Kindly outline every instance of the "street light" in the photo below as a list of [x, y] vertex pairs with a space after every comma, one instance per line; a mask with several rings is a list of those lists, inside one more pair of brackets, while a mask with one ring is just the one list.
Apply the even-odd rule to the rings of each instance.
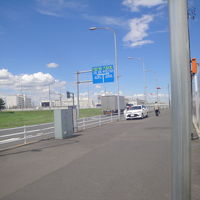
[[140, 57], [139, 58], [129, 57], [127, 58], [129, 59], [136, 60], [140, 60], [142, 64], [142, 68], [144, 81], [144, 101], [147, 102], [146, 87], [147, 89], [146, 82], [146, 72], [151, 71], [149, 70], [145, 70], [144, 63], [144, 59]]
[[158, 101], [158, 90], [162, 88], [159, 87], [156, 87], [157, 91], [157, 103]]
[[118, 67], [118, 63], [117, 48], [117, 43], [116, 34], [115, 30], [109, 27], [93, 27], [89, 28], [89, 30], [93, 30], [102, 29], [108, 30], [112, 32], [113, 32], [114, 36], [114, 45], [115, 61], [115, 71], [116, 75], [117, 91], [117, 100], [118, 114], [118, 118], [120, 118], [120, 111], [119, 96], [119, 76]]

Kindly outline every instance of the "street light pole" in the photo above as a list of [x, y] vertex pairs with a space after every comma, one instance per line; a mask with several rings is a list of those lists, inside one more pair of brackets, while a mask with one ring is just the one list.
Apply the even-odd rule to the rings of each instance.
[[158, 92], [159, 89], [162, 89], [159, 87], [155, 88], [157, 89], [157, 103], [159, 101]]
[[80, 115], [79, 111], [80, 113], [80, 108], [79, 95], [79, 72], [78, 71], [76, 72], [77, 78], [76, 76], [77, 82], [76, 80], [77, 88], [77, 118], [79, 118], [79, 113]]
[[145, 70], [144, 61], [145, 60], [141, 57], [137, 58], [132, 57], [128, 57], [128, 59], [136, 60], [140, 60], [142, 65], [143, 76], [144, 82], [144, 100], [147, 104], [147, 94], [146, 90], [147, 86], [146, 81], [147, 83], [146, 78], [146, 74], [147, 70]]
[[117, 92], [117, 102], [118, 114], [118, 118], [120, 118], [120, 110], [119, 95], [119, 78], [118, 63], [117, 47], [117, 39], [115, 30], [109, 27], [93, 27], [89, 28], [89, 30], [93, 30], [102, 29], [108, 30], [112, 32], [113, 32], [114, 36], [114, 46], [115, 62], [115, 72], [116, 76]]
[[48, 96], [49, 94], [49, 109], [51, 109], [51, 94], [50, 89], [50, 85], [49, 83], [49, 87], [48, 90], [49, 88], [48, 94], [49, 92]]

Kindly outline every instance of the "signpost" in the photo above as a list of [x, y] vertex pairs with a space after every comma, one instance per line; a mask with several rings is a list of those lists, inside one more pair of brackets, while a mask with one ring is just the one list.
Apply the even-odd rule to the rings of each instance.
[[[93, 67], [92, 70], [82, 71], [80, 71], [76, 72], [77, 82], [76, 80], [77, 88], [77, 117], [79, 117], [79, 111], [80, 107], [79, 98], [79, 85], [83, 83], [88, 83], [93, 82], [91, 83], [96, 84], [105, 83], [114, 82], [114, 69], [113, 65], [103, 65], [105, 66]], [[90, 80], [80, 81], [79, 79], [79, 75], [82, 74], [87, 73], [91, 73], [92, 71], [92, 81]], [[68, 97], [70, 94], [71, 93], [67, 93]]]
[[93, 67], [92, 70], [92, 74], [93, 84], [98, 84], [103, 83], [114, 82], [114, 69], [113, 65], [104, 65], [106, 66]]

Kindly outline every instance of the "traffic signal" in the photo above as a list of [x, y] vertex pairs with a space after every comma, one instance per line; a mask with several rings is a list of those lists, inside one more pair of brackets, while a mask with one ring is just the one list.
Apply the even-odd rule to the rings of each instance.
[[196, 74], [197, 72], [198, 65], [197, 60], [196, 58], [192, 58], [191, 61], [191, 72], [192, 74]]
[[70, 98], [70, 92], [67, 91], [67, 98]]

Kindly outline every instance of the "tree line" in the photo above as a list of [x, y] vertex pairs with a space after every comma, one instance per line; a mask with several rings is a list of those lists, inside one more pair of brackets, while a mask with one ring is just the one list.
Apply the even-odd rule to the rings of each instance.
[[5, 110], [5, 103], [3, 99], [1, 97], [0, 99], [0, 110], [1, 112], [4, 108]]

